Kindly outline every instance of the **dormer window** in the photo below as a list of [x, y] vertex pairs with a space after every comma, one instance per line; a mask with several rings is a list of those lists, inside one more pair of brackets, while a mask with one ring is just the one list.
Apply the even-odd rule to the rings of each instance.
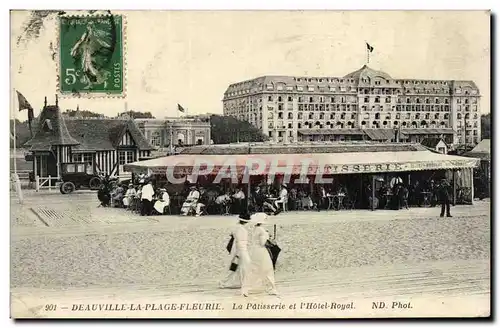
[[52, 124], [50, 120], [51, 119], [46, 119], [44, 122], [42, 127], [44, 131], [52, 131], [53, 129]]

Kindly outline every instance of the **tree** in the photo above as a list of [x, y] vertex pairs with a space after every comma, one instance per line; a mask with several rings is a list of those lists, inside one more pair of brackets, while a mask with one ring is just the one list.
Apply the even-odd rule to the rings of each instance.
[[[16, 148], [20, 148], [24, 147], [24, 144], [31, 139], [31, 136], [27, 121], [22, 122], [16, 119]], [[10, 133], [14, 134], [13, 133], [14, 120], [10, 120]], [[32, 123], [33, 134], [36, 130], [36, 121], [35, 119]], [[11, 137], [10, 142], [10, 146], [12, 149], [14, 145], [14, 141]]]
[[211, 136], [214, 144], [223, 144], [239, 142], [257, 142], [266, 141], [268, 138], [257, 128], [252, 125], [248, 122], [240, 120], [230, 116], [213, 115], [210, 117], [211, 131]]
[[481, 116], [481, 139], [490, 139], [491, 137], [491, 116], [489, 112], [488, 114], [482, 115]]
[[133, 119], [141, 119], [139, 118], [146, 119], [153, 119], [155, 118], [152, 114], [151, 112], [144, 112], [136, 111], [130, 110], [132, 111], [123, 112], [118, 114], [118, 116], [124, 116], [126, 115]]
[[63, 115], [67, 115], [69, 117], [77, 117], [77, 116], [82, 118], [105, 117], [103, 114], [93, 112], [86, 110], [71, 110], [67, 109], [63, 114]]

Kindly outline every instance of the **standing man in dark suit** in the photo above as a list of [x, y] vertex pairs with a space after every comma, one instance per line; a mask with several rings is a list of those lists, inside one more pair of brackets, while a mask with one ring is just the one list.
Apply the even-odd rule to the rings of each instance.
[[438, 192], [439, 200], [441, 204], [441, 210], [440, 217], [444, 217], [445, 211], [445, 207], [446, 209], [446, 216], [449, 217], [453, 217], [450, 213], [450, 197], [451, 199], [450, 190], [450, 183], [445, 179], [444, 178], [438, 188]]

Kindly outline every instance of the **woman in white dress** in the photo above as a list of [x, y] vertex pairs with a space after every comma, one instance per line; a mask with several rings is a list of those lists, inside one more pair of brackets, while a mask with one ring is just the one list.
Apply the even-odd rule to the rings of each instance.
[[272, 295], [278, 295], [275, 284], [274, 271], [270, 253], [265, 246], [267, 241], [270, 237], [270, 235], [262, 225], [267, 221], [268, 216], [264, 213], [256, 213], [251, 216], [251, 222], [255, 222], [255, 227], [252, 236], [252, 243], [251, 258], [253, 266], [252, 279], [254, 283], [259, 282], [267, 288], [267, 292]]
[[167, 207], [170, 206], [170, 198], [168, 193], [166, 189], [164, 188], [162, 188], [158, 191], [160, 191], [161, 195], [154, 205], [154, 209], [161, 215], [165, 214], [165, 208], [169, 208]]

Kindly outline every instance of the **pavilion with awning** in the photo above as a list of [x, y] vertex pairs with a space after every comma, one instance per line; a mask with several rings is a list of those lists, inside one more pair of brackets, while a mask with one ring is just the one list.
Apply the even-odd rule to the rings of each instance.
[[487, 190], [488, 196], [490, 195], [491, 177], [491, 146], [490, 139], [483, 139], [470, 151], [464, 154], [463, 156], [479, 159], [480, 161], [480, 171], [484, 174], [485, 182], [487, 186]]
[[[297, 176], [301, 175], [314, 176], [327, 176], [353, 174], [370, 174], [374, 179], [378, 175], [386, 173], [395, 173], [446, 170], [452, 173], [452, 179], [455, 180], [455, 172], [462, 170], [469, 171], [472, 177], [472, 170], [479, 165], [479, 159], [448, 155], [431, 151], [417, 144], [409, 144], [357, 142], [341, 143], [343, 142], [327, 143], [323, 142], [318, 144], [312, 143], [285, 145], [268, 144], [206, 145], [188, 148], [179, 155], [162, 157], [128, 164], [124, 166], [124, 170], [136, 173], [147, 173], [155, 175], [164, 175], [169, 168], [175, 176], [186, 176], [197, 174], [201, 171], [205, 174], [217, 175], [221, 170], [235, 172], [239, 178], [246, 174], [251, 176], [284, 175]], [[194, 166], [198, 168], [193, 171]]]

